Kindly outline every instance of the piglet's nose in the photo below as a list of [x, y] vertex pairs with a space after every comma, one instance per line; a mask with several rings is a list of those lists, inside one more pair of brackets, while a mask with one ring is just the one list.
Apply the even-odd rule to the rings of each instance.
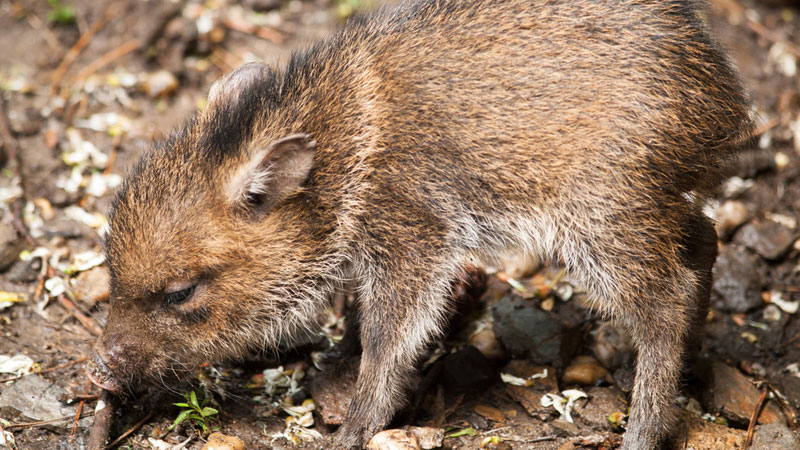
[[122, 391], [122, 385], [115, 373], [119, 363], [119, 356], [123, 350], [119, 345], [113, 345], [108, 350], [105, 344], [108, 340], [104, 339], [96, 344], [91, 358], [87, 364], [86, 368], [86, 372], [91, 381], [102, 388], [114, 392], [118, 393]]

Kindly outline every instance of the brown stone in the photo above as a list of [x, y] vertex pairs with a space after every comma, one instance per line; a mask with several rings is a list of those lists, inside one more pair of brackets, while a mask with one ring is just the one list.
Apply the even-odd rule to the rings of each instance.
[[567, 385], [572, 384], [578, 384], [592, 386], [596, 384], [608, 375], [607, 370], [599, 364], [595, 358], [590, 356], [578, 356], [571, 361], [569, 366], [564, 371], [561, 382]]
[[427, 450], [441, 447], [444, 439], [444, 432], [443, 428], [419, 427], [412, 426], [407, 428], [416, 438], [419, 446], [422, 450]]
[[744, 440], [746, 436], [746, 431], [738, 429], [728, 428], [728, 427], [704, 420], [695, 414], [688, 412], [683, 412], [681, 417], [682, 423], [676, 427], [676, 431], [671, 438], [671, 445], [667, 448], [681, 449], [706, 450], [739, 449], [743, 448]]
[[504, 421], [505, 417], [503, 413], [498, 409], [490, 406], [484, 405], [477, 405], [474, 409], [475, 412], [480, 415], [495, 422], [500, 422]]
[[[706, 376], [708, 384], [707, 389], [703, 396], [705, 410], [720, 414], [733, 424], [744, 427], [749, 423], [752, 414], [759, 400], [761, 393], [748, 378], [736, 369], [718, 361], [713, 361]], [[760, 414], [758, 423], [763, 424], [776, 422], [785, 424], [786, 420], [783, 414], [775, 404], [768, 402]]]
[[73, 292], [77, 300], [93, 307], [98, 302], [106, 301], [109, 296], [109, 289], [110, 275], [107, 268], [103, 267], [96, 267], [81, 273], [71, 281]]
[[216, 432], [210, 435], [208, 440], [201, 450], [245, 450], [246, 448], [244, 442], [239, 437], [226, 435]]
[[396, 429], [391, 429], [382, 431], [374, 435], [367, 445], [367, 450], [419, 450], [420, 447], [415, 434], [408, 430]]
[[471, 336], [468, 343], [478, 349], [487, 359], [495, 361], [502, 361], [506, 356], [506, 352], [502, 345], [497, 339], [492, 328], [487, 328]]

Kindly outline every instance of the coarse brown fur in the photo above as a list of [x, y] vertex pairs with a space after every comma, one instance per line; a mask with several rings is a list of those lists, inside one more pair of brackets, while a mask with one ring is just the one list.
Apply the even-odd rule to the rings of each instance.
[[599, 314], [626, 325], [638, 349], [637, 373], [623, 449], [654, 449], [669, 430], [685, 344], [705, 315], [716, 244], [714, 229], [701, 211], [702, 195], [719, 181], [719, 168], [751, 134], [748, 103], [736, 73], [699, 18], [695, 2], [688, 0], [424, 0], [400, 4], [353, 20], [328, 39], [294, 56], [282, 70], [249, 64], [220, 80], [212, 89], [207, 109], [146, 155], [128, 177], [112, 208], [107, 245], [112, 277], [112, 310], [91, 371], [95, 379], [111, 388], [134, 384], [210, 360], [222, 360], [270, 347], [307, 329], [339, 285], [353, 282], [358, 291], [362, 358], [356, 393], [338, 437], [338, 446], [357, 448], [388, 423], [401, 403], [416, 359], [441, 328], [450, 284], [464, 262], [488, 260], [520, 248], [545, 261], [560, 260], [585, 285]]

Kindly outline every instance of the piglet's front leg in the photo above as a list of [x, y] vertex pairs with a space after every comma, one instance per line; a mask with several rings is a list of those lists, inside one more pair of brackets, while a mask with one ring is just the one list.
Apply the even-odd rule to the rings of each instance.
[[[447, 311], [447, 295], [451, 280], [456, 274], [455, 258], [440, 257], [442, 248], [438, 246], [438, 251], [425, 253], [418, 247], [425, 244], [417, 242], [400, 250], [382, 252], [382, 256], [395, 255], [391, 260], [381, 258], [381, 264], [372, 266], [375, 277], [367, 280], [364, 285], [371, 288], [361, 291], [359, 307], [361, 342], [363, 350], [355, 393], [351, 401], [345, 421], [336, 436], [336, 445], [341, 448], [359, 448], [368, 443], [372, 436], [388, 424], [397, 410], [405, 403], [409, 380], [415, 369], [415, 364], [428, 343], [439, 334]], [[429, 249], [437, 248], [434, 244]]]

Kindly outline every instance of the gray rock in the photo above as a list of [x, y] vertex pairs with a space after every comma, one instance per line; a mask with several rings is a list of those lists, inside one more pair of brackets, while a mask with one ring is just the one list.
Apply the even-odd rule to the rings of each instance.
[[781, 391], [787, 398], [792, 407], [796, 409], [800, 409], [800, 377], [792, 375], [784, 375], [779, 378], [779, 382], [781, 389]]
[[[47, 425], [53, 428], [71, 428], [72, 420], [78, 408], [74, 405], [70, 406], [63, 404], [57, 399], [61, 396], [69, 394], [66, 390], [36, 374], [25, 377], [4, 388], [0, 398], [0, 412], [7, 414], [16, 414], [29, 421], [50, 421], [65, 418], [64, 422], [57, 422]], [[87, 428], [91, 423], [91, 418], [85, 417], [78, 422], [78, 427]]]
[[722, 250], [714, 267], [713, 299], [715, 307], [726, 311], [741, 312], [746, 312], [762, 305], [761, 292], [765, 268], [764, 262], [759, 258], [748, 251], [734, 246], [728, 246]]
[[32, 258], [31, 260], [25, 261], [20, 260], [16, 262], [11, 266], [6, 275], [8, 280], [16, 282], [29, 282], [36, 281], [39, 276], [42, 262], [40, 258]]
[[535, 363], [562, 367], [569, 361], [571, 354], [575, 348], [574, 330], [564, 326], [555, 314], [540, 309], [530, 302], [515, 296], [506, 296], [492, 307], [495, 334], [509, 352], [516, 357], [528, 358]]
[[23, 110], [13, 107], [8, 110], [8, 117], [10, 128], [16, 135], [23, 136], [32, 136], [37, 134], [42, 129], [43, 121], [41, 114], [34, 108], [28, 107]]
[[800, 440], [797, 435], [790, 430], [787, 426], [777, 423], [762, 425], [757, 427], [755, 433], [751, 450], [773, 450], [777, 449], [786, 450], [800, 450]]
[[754, 220], [738, 230], [734, 237], [734, 241], [743, 245], [753, 250], [767, 260], [781, 260], [791, 248], [797, 237], [797, 233], [783, 225], [769, 220]]

